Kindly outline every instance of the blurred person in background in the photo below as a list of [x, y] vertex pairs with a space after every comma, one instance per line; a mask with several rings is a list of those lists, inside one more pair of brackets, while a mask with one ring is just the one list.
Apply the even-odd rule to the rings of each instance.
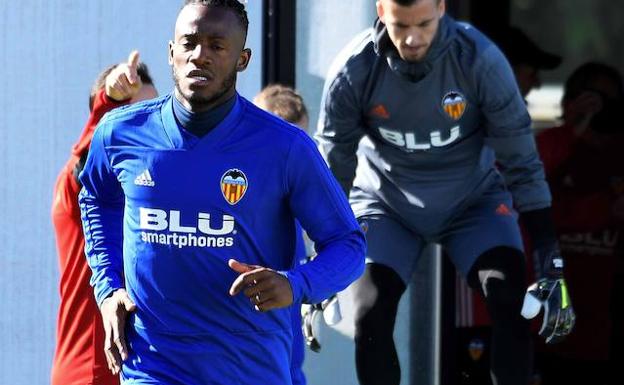
[[551, 346], [539, 345], [536, 363], [543, 378], [543, 385], [578, 383], [598, 385], [621, 383], [621, 374], [615, 375], [623, 364], [624, 327], [624, 126], [620, 115], [624, 112], [624, 86], [622, 77], [618, 70], [603, 63], [589, 62], [576, 69], [565, 82], [562, 101], [563, 125], [542, 131], [537, 137], [537, 143], [553, 196], [553, 212], [562, 254], [566, 257], [566, 276], [577, 316], [576, 331], [560, 344]]
[[[301, 95], [291, 87], [279, 84], [273, 84], [262, 89], [260, 93], [254, 97], [253, 102], [259, 107], [278, 116], [283, 119], [295, 125], [304, 131], [307, 131], [309, 119], [307, 109]], [[305, 355], [304, 337], [302, 329], [301, 303], [292, 303], [291, 308], [293, 335], [293, 343], [291, 369], [292, 385], [306, 385], [306, 379], [302, 369]], [[295, 250], [296, 256], [294, 261], [297, 265], [305, 263], [307, 259], [312, 257], [314, 253], [308, 237], [302, 231], [298, 222], [296, 231], [302, 235], [298, 240]]]
[[[458, 274], [456, 281], [456, 319], [457, 331], [456, 346], [458, 383], [462, 385], [486, 385], [491, 383], [488, 373], [491, 350], [491, 322], [487, 312], [486, 305], [482, 297], [478, 292], [471, 290], [465, 279]], [[490, 35], [492, 40], [496, 43], [510, 63], [521, 95], [525, 99], [532, 90], [540, 88], [541, 84], [540, 74], [542, 70], [554, 70], [561, 64], [562, 58], [557, 55], [544, 51], [518, 27], [509, 27]]]
[[120, 106], [134, 103], [156, 97], [157, 93], [146, 65], [139, 61], [139, 53], [135, 51], [130, 54], [128, 61], [108, 67], [97, 78], [92, 87], [89, 98], [90, 114], [80, 137], [72, 149], [70, 157], [57, 177], [52, 204], [52, 220], [54, 226], [60, 273], [60, 302], [57, 321], [56, 349], [52, 366], [51, 385], [119, 385], [119, 378], [108, 370], [104, 350], [104, 334], [101, 316], [89, 282], [91, 275], [84, 252], [84, 239], [78, 203], [78, 196], [81, 186], [78, 176], [84, 165], [95, 128], [104, 114]]
[[555, 54], [544, 51], [518, 27], [509, 27], [492, 35], [492, 40], [496, 43], [508, 60], [512, 68], [517, 84], [524, 99], [531, 90], [540, 88], [542, 84], [539, 71], [556, 69], [562, 63], [562, 58]]
[[[551, 197], [536, 149], [529, 115], [509, 64], [499, 49], [478, 30], [446, 15], [445, 0], [378, 0], [376, 4], [378, 17], [373, 27], [356, 36], [338, 56], [331, 67], [325, 85], [317, 134], [320, 148], [330, 168], [340, 183], [365, 231], [368, 244], [365, 274], [351, 286], [354, 302], [355, 336], [355, 357], [358, 379], [362, 385], [394, 385], [400, 382], [400, 369], [393, 337], [397, 307], [425, 246], [430, 243], [440, 243], [458, 271], [484, 296], [493, 324], [491, 375], [498, 385], [527, 385], [531, 367], [530, 324], [521, 314], [524, 298], [534, 299], [533, 311], [544, 305], [550, 316], [541, 334], [550, 342], [559, 341], [573, 329], [574, 315], [566, 294], [562, 261], [550, 212]], [[545, 269], [526, 297], [525, 256], [517, 217], [527, 226]]]
[[272, 84], [262, 89], [260, 93], [254, 97], [253, 102], [259, 107], [274, 114], [287, 121], [295, 125], [305, 131], [307, 131], [309, 123], [309, 119], [307, 109], [302, 97], [294, 88], [281, 84]]

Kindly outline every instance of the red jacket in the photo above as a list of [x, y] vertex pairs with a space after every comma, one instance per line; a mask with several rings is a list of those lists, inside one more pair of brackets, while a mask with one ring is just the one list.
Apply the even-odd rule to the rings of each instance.
[[92, 111], [79, 140], [74, 146], [70, 157], [58, 176], [55, 186], [52, 207], [52, 219], [55, 231], [60, 273], [60, 303], [57, 324], [57, 341], [51, 376], [51, 385], [119, 385], [118, 376], [113, 376], [107, 366], [103, 345], [104, 335], [101, 317], [89, 282], [91, 275], [84, 253], [84, 242], [78, 202], [79, 185], [74, 174], [74, 170], [81, 157], [88, 151], [95, 127], [104, 114], [122, 104], [110, 100], [102, 90], [96, 95]]
[[[609, 311], [613, 293], [614, 275], [622, 271], [624, 248], [624, 233], [622, 224], [614, 222], [611, 217], [611, 211], [617, 194], [613, 192], [622, 189], [613, 183], [622, 183], [624, 172], [624, 145], [620, 146], [616, 143], [610, 148], [597, 150], [575, 137], [572, 130], [564, 125], [546, 130], [537, 135], [536, 141], [553, 197], [552, 211], [562, 253], [566, 261], [565, 275], [577, 316], [577, 323], [574, 331], [564, 342], [554, 345], [541, 345], [539, 349], [576, 359], [587, 360], [607, 360], [609, 343], [612, 333], [612, 315]], [[490, 324], [484, 302], [477, 292], [469, 292], [465, 283], [457, 281], [457, 327], [485, 326]], [[542, 322], [540, 316], [533, 326], [537, 331]], [[533, 280], [532, 269], [529, 263], [529, 281]], [[527, 241], [527, 249], [530, 255], [530, 246]]]

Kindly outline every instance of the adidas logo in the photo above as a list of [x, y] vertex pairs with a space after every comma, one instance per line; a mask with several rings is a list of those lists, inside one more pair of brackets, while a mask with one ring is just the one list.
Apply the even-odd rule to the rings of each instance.
[[511, 210], [504, 204], [502, 203], [497, 207], [496, 212], [499, 215], [505, 216], [509, 216], [513, 214], [512, 213]]
[[390, 116], [387, 110], [384, 105], [380, 104], [379, 104], [374, 107], [374, 108], [370, 110], [370, 114], [384, 119], [388, 119], [391, 117]]
[[154, 187], [155, 183], [152, 178], [150, 172], [146, 169], [140, 175], [135, 178], [134, 183], [136, 185], [141, 186]]

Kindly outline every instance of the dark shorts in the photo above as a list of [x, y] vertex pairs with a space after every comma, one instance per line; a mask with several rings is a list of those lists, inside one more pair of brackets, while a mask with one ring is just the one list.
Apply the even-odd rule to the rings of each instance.
[[410, 228], [396, 216], [386, 214], [363, 216], [358, 219], [366, 230], [367, 248], [366, 262], [383, 264], [390, 267], [401, 276], [404, 282], [408, 283], [425, 246], [431, 242], [440, 243], [459, 271], [466, 276], [477, 258], [487, 250], [500, 246], [506, 246], [523, 250], [523, 246], [518, 223], [518, 215], [512, 206], [512, 199], [509, 192], [501, 188], [496, 188], [477, 199], [455, 216], [444, 229], [433, 237], [426, 238]]

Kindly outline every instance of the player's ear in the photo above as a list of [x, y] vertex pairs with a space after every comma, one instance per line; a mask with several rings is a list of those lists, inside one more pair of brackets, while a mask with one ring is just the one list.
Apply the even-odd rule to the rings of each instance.
[[173, 65], [173, 50], [174, 42], [170, 40], [168, 44], [168, 63], [169, 65]]
[[376, 7], [377, 15], [379, 18], [381, 22], [385, 24], [384, 15], [384, 11], [382, 1], [380, 1], [380, 0], [376, 2]]
[[445, 1], [443, 0], [438, 0], [438, 12], [440, 16], [441, 19], [442, 17], [443, 16], [444, 16], [446, 9], [445, 5]]
[[244, 71], [247, 67], [250, 61], [252, 52], [250, 48], [246, 48], [241, 51], [241, 52], [238, 59], [236, 68], [238, 72], [240, 72]]

